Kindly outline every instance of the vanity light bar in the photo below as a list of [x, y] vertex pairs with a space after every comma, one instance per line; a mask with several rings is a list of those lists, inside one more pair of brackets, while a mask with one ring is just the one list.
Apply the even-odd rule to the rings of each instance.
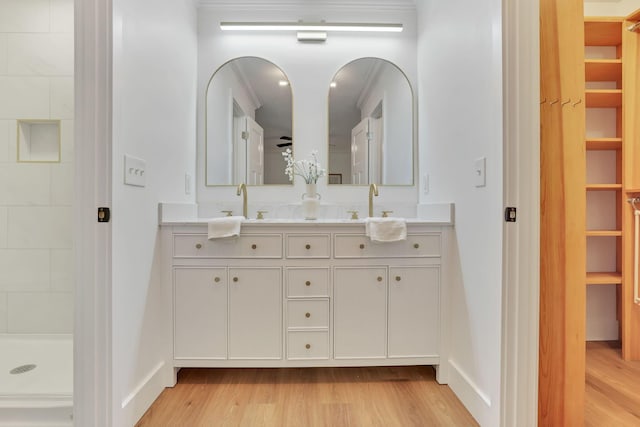
[[368, 23], [327, 23], [323, 22], [317, 23], [287, 22], [220, 22], [220, 29], [224, 31], [332, 31], [355, 32], [400, 32], [404, 29], [402, 24]]

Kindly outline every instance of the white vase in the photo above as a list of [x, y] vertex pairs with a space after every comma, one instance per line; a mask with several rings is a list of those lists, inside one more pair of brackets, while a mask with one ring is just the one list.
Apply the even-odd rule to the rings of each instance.
[[304, 219], [309, 220], [313, 220], [317, 219], [321, 196], [317, 193], [316, 188], [316, 183], [306, 184], [306, 192], [302, 196], [302, 207]]

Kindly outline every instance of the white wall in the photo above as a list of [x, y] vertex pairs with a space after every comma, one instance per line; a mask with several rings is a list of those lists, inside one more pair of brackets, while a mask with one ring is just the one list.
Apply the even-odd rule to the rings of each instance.
[[[199, 48], [198, 81], [199, 114], [198, 123], [198, 203], [236, 201], [235, 189], [230, 187], [204, 187], [203, 182], [204, 165], [203, 112], [205, 86], [213, 71], [230, 59], [242, 56], [258, 56], [273, 62], [289, 77], [293, 96], [293, 135], [296, 157], [307, 158], [313, 149], [319, 150], [319, 160], [324, 165], [328, 165], [327, 128], [327, 105], [329, 84], [337, 71], [347, 63], [357, 58], [371, 56], [387, 59], [403, 69], [414, 88], [416, 79], [415, 32], [415, 13], [406, 8], [397, 10], [373, 7], [364, 8], [305, 6], [238, 7], [235, 11], [227, 2], [225, 7], [204, 7], [199, 14]], [[223, 32], [219, 28], [219, 21], [295, 21], [301, 19], [305, 20], [392, 22], [404, 23], [405, 28], [402, 33], [361, 34], [330, 33], [326, 43], [314, 44], [297, 42], [295, 33], [245, 33]], [[269, 186], [249, 188], [249, 215], [253, 217], [257, 206], [267, 202], [298, 203], [304, 190], [304, 181], [296, 178], [294, 187]], [[351, 203], [358, 199], [367, 204], [368, 190], [367, 186], [357, 187], [327, 186], [327, 179], [321, 179], [317, 186], [322, 196], [322, 203]], [[416, 187], [382, 188], [376, 202], [380, 205], [396, 202], [417, 203]]]
[[640, 3], [636, 0], [585, 0], [584, 11], [585, 16], [626, 16], [638, 9], [640, 9]]
[[[171, 376], [171, 286], [163, 287], [157, 212], [159, 201], [194, 202], [194, 196], [185, 195], [184, 175], [195, 173], [195, 131], [197, 39], [195, 7], [191, 0], [160, 2], [149, 0], [113, 0], [114, 35], [113, 58], [113, 129], [112, 238], [113, 360], [113, 426], [133, 425], [166, 385]], [[124, 153], [146, 160], [146, 188], [123, 185], [123, 159]]]
[[[73, 47], [73, 0], [0, 0], [0, 333], [72, 333], [73, 326], [72, 204], [73, 194]], [[61, 121], [61, 162], [47, 163], [17, 163], [17, 119], [52, 119]]]
[[[455, 202], [455, 240], [452, 250], [455, 271], [451, 285], [450, 386], [481, 425], [496, 426], [500, 424], [502, 251], [503, 156], [502, 110], [502, 1], [496, 0], [479, 2], [464, 0], [426, 0], [418, 3], [419, 17], [418, 64], [420, 159], [420, 174], [429, 174], [430, 185], [428, 194], [420, 193], [421, 202]], [[487, 187], [476, 188], [474, 184], [474, 160], [486, 156], [487, 172]]]

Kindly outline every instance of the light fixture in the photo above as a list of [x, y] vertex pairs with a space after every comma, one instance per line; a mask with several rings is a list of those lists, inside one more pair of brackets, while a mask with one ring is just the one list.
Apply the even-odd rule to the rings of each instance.
[[220, 22], [220, 29], [224, 31], [321, 31], [364, 32], [401, 32], [403, 29], [403, 25], [394, 23], [337, 23], [319, 22], [315, 23], [293, 22]]
[[325, 42], [327, 38], [327, 32], [323, 31], [297, 31], [297, 40], [301, 42]]
[[280, 86], [284, 87], [289, 85], [289, 82], [285, 80], [281, 80], [278, 82], [279, 86]]
[[330, 87], [333, 88], [335, 88], [337, 85], [338, 84], [334, 81], [330, 83]]

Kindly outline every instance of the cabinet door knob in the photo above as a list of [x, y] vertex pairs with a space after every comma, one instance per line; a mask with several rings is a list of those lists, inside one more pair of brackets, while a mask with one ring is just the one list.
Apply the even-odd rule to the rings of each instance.
[[306, 281], [305, 284], [306, 286], [310, 286], [311, 284], [311, 282], [310, 281]]
[[251, 248], [255, 250], [257, 247], [257, 245], [256, 244], [252, 244], [251, 247]]
[[195, 245], [196, 249], [200, 249], [202, 248], [202, 244], [200, 243], [198, 243]]
[[416, 243], [413, 245], [415, 249], [417, 249], [421, 246], [417, 243]]
[[311, 316], [311, 315], [308, 311], [305, 315], [306, 318], [310, 318]]
[[365, 247], [365, 245], [363, 244], [361, 244], [359, 245], [360, 249], [364, 249]]
[[377, 279], [378, 282], [380, 282], [384, 279], [380, 276], [378, 276]]
[[219, 283], [221, 279], [219, 278], [221, 277], [215, 277], [214, 280], [214, 282]]
[[233, 277], [233, 282], [238, 282], [239, 281], [238, 277]]
[[310, 244], [306, 244], [305, 247], [307, 250], [311, 249], [311, 245]]
[[395, 280], [399, 282], [400, 280], [401, 282], [401, 276], [397, 276], [396, 275]]
[[310, 344], [306, 344], [305, 347], [306, 349], [310, 349], [311, 347], [311, 345]]

